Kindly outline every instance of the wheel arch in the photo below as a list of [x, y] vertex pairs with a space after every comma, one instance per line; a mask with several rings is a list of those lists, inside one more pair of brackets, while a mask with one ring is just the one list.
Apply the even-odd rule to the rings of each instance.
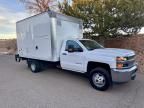
[[90, 73], [91, 71], [96, 68], [99, 67], [106, 69], [109, 73], [111, 77], [111, 70], [110, 65], [106, 63], [102, 63], [98, 62], [89, 61], [87, 65], [87, 73], [91, 74]]

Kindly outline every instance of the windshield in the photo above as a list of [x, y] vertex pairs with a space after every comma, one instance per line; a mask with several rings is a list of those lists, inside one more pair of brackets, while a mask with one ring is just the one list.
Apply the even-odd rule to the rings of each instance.
[[80, 41], [89, 51], [92, 50], [104, 48], [104, 47], [96, 42], [97, 41], [91, 40], [80, 40]]

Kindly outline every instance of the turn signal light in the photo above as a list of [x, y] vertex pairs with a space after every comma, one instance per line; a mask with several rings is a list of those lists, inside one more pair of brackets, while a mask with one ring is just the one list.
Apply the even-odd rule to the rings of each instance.
[[119, 69], [123, 68], [124, 65], [120, 63], [118, 65], [117, 63], [117, 68], [121, 68]]

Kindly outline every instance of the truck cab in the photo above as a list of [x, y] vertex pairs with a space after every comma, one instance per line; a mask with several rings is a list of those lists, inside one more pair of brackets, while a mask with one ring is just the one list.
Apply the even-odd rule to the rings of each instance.
[[60, 62], [62, 69], [74, 71], [82, 73], [87, 73], [89, 76], [90, 81], [92, 86], [97, 89], [102, 90], [106, 90], [112, 82], [123, 83], [123, 82], [127, 82], [132, 79], [133, 81], [136, 77], [137, 65], [135, 61], [135, 52], [131, 50], [122, 49], [110, 48], [105, 48], [101, 45], [96, 42], [97, 41], [86, 39], [72, 39], [70, 40], [65, 40], [63, 43], [62, 48], [60, 54]]

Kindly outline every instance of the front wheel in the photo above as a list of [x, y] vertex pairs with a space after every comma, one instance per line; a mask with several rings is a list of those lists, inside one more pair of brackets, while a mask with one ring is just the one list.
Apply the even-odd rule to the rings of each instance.
[[103, 91], [107, 90], [110, 86], [111, 80], [110, 81], [110, 76], [108, 71], [102, 68], [97, 68], [93, 70], [92, 69], [89, 79], [91, 84], [93, 88], [95, 88], [97, 90]]

